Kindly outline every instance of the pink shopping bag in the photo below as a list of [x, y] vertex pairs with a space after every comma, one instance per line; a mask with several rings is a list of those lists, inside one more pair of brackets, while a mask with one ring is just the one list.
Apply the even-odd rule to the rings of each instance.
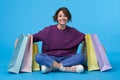
[[97, 58], [99, 65], [101, 71], [105, 71], [112, 68], [110, 64], [105, 51], [104, 48], [99, 40], [98, 36], [95, 34], [91, 34], [91, 38], [94, 46], [94, 49], [96, 53]]
[[32, 35], [29, 35], [28, 38], [29, 38], [27, 44], [24, 55], [22, 62], [22, 64], [20, 70], [22, 72], [32, 72], [32, 53], [33, 43], [33, 39]]

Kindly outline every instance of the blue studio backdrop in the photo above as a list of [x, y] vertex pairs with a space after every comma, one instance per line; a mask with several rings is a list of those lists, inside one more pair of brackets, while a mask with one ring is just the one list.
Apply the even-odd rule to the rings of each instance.
[[113, 54], [118, 55], [120, 52], [120, 0], [0, 0], [0, 56], [1, 54], [0, 63], [3, 65], [0, 65], [0, 70], [4, 73], [8, 72], [7, 71], [7, 67], [13, 53], [14, 47], [14, 42], [17, 37], [21, 34], [33, 34], [37, 32], [47, 26], [54, 24], [56, 24], [53, 20], [53, 16], [56, 10], [61, 7], [67, 7], [70, 11], [72, 15], [72, 22], [70, 22], [67, 24], [73, 27], [74, 27], [80, 31], [86, 33], [94, 34], [98, 34], [100, 40], [105, 47], [106, 49], [107, 55], [109, 55]]

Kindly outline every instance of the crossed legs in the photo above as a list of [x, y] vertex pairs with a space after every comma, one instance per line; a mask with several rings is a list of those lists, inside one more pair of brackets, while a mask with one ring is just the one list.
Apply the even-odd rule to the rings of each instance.
[[75, 54], [71, 56], [67, 57], [61, 57], [49, 56], [43, 53], [40, 54], [40, 53], [36, 55], [36, 59], [37, 63], [39, 63], [41, 65], [46, 65], [44, 66], [48, 67], [49, 71], [57, 69], [57, 70], [64, 71], [72, 72], [76, 72], [77, 68], [77, 67], [81, 67], [83, 66], [77, 66], [76, 68], [76, 65], [79, 65], [84, 63], [84, 60], [85, 58], [83, 54]]

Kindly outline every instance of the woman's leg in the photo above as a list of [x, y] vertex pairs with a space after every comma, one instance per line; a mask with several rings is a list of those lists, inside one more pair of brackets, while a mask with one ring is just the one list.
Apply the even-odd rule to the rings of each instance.
[[62, 66], [60, 70], [63, 71], [72, 72], [76, 72], [80, 73], [84, 71], [84, 68], [82, 64], [84, 64], [85, 58], [84, 54], [75, 54], [65, 59], [61, 62]]
[[77, 54], [73, 55], [69, 57], [62, 57], [58, 59], [59, 58], [54, 57], [55, 61], [57, 59], [62, 61], [58, 61], [61, 63], [53, 62], [53, 67], [60, 70], [61, 71], [73, 72], [77, 72], [80, 73], [84, 71], [84, 67], [80, 64], [83, 64], [85, 59], [85, 58], [84, 54]]
[[53, 56], [49, 56], [43, 53], [38, 53], [36, 56], [36, 62], [41, 65], [41, 69], [43, 73], [50, 72], [48, 71], [55, 70], [59, 70], [61, 66], [62, 65], [57, 62], [58, 61], [60, 60], [58, 58]]
[[54, 59], [53, 59], [47, 55], [43, 53], [39, 53], [35, 56], [37, 57], [35, 58], [37, 63], [41, 65], [44, 65], [48, 67], [49, 68], [51, 68], [54, 61]]
[[[56, 59], [60, 60], [59, 59], [55, 57], [53, 56], [49, 56], [43, 53], [39, 54], [36, 55], [36, 60], [40, 65], [44, 65], [48, 67], [48, 68], [52, 68], [48, 71], [56, 69], [63, 71], [77, 72], [76, 70], [78, 69], [82, 69], [81, 65], [79, 65], [76, 64], [80, 64], [83, 63], [84, 59], [82, 62], [81, 55], [76, 54], [63, 60], [61, 63], [55, 62], [58, 60]], [[78, 70], [78, 72], [80, 72], [82, 71], [80, 70]], [[73, 66], [76, 65], [78, 65], [77, 66]]]
[[66, 67], [75, 66], [75, 65], [84, 64], [85, 60], [85, 58], [84, 54], [80, 53], [82, 54], [75, 54], [65, 59], [61, 62], [65, 68]]

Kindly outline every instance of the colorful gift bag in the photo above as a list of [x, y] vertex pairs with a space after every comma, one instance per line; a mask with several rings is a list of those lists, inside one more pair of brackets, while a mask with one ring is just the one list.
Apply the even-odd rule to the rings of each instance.
[[39, 71], [40, 69], [40, 68], [39, 64], [35, 61], [35, 57], [38, 52], [39, 52], [38, 48], [38, 44], [35, 44], [34, 42], [33, 47], [33, 59], [32, 63], [33, 61], [32, 66], [32, 70], [35, 71]]
[[20, 68], [22, 63], [23, 58], [26, 46], [27, 45], [28, 37], [22, 34], [21, 34], [19, 38], [18, 42], [14, 51], [13, 54], [12, 58], [8, 67], [8, 71], [11, 72], [15, 73], [19, 73]]
[[94, 47], [96, 54], [99, 65], [101, 71], [104, 71], [112, 68], [108, 60], [107, 56], [105, 52], [105, 50], [100, 41], [97, 35], [96, 34], [92, 34], [91, 37]]
[[29, 39], [28, 40], [27, 45], [25, 49], [24, 58], [23, 56], [22, 64], [20, 70], [22, 72], [32, 72], [32, 51], [33, 43], [33, 39], [32, 35], [28, 35]]
[[86, 34], [85, 37], [86, 45], [87, 55], [87, 59], [88, 71], [97, 70], [99, 70], [98, 62], [97, 61], [96, 54], [94, 50], [94, 49], [91, 38], [90, 39], [90, 34]]

